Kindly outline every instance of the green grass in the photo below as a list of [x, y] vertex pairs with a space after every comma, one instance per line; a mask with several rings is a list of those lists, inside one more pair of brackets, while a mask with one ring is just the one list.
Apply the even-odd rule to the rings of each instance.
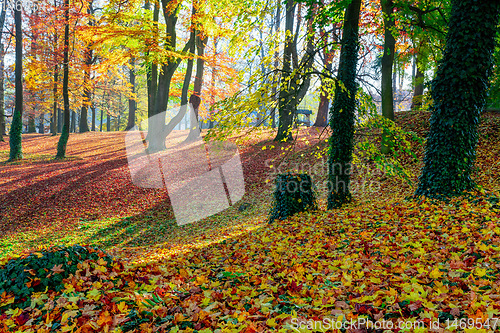
[[155, 212], [147, 216], [134, 216], [105, 218], [92, 220], [82, 219], [77, 221], [47, 225], [36, 230], [26, 229], [0, 236], [0, 259], [17, 256], [24, 251], [32, 251], [54, 246], [88, 245], [97, 246], [115, 255], [132, 251], [139, 253], [146, 252], [153, 248], [162, 248], [173, 251], [180, 248], [189, 243], [196, 247], [205, 245], [214, 241], [220, 241], [232, 237], [236, 234], [252, 230], [260, 223], [266, 220], [265, 214], [267, 208], [257, 210], [251, 209], [240, 213], [237, 208], [233, 207], [216, 215], [194, 223], [182, 226], [177, 225], [170, 212]]
[[[9, 150], [0, 150], [0, 165], [20, 165], [34, 163], [38, 163], [57, 162], [61, 160], [55, 160], [55, 155], [45, 154], [39, 154], [23, 153], [23, 159], [12, 162], [6, 162], [9, 158]], [[83, 158], [76, 156], [67, 156], [65, 160], [80, 160]]]

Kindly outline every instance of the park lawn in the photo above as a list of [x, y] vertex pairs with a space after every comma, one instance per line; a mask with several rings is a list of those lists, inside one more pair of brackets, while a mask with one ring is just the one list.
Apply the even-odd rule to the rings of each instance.
[[[365, 318], [397, 327], [398, 321], [408, 326], [417, 319], [429, 325], [454, 326], [490, 325], [484, 331], [494, 331], [495, 318], [500, 318], [500, 213], [498, 205], [500, 147], [498, 117], [490, 116], [483, 122], [478, 152], [478, 182], [484, 189], [461, 201], [439, 202], [407, 200], [414, 188], [400, 180], [381, 176], [373, 180], [379, 185], [377, 194], [359, 191], [353, 203], [338, 211], [324, 211], [324, 202], [320, 203], [320, 211], [305, 213], [267, 225], [266, 216], [270, 207], [272, 170], [266, 160], [279, 158], [280, 145], [270, 151], [269, 135], [264, 133], [239, 146], [248, 187], [242, 202], [250, 205], [240, 212], [238, 205], [207, 219], [182, 227], [176, 226], [165, 190], [139, 189], [132, 185], [128, 175], [122, 133], [89, 133], [70, 136], [67, 161], [52, 161], [57, 138], [28, 134], [23, 142], [27, 160], [14, 164], [0, 164], [0, 262], [54, 245], [86, 244], [99, 246], [117, 258], [109, 267], [102, 262], [83, 261], [74, 277], [65, 280], [64, 290], [34, 294], [31, 308], [11, 309], [12, 295], [0, 294], [0, 328], [6, 331], [32, 332], [155, 331], [211, 332], [215, 330], [240, 332], [291, 331], [301, 322], [305, 333], [307, 325], [337, 325]], [[425, 132], [426, 116], [405, 113], [397, 116], [402, 125], [422, 136]], [[299, 141], [290, 157], [303, 162], [310, 150], [307, 144]], [[311, 128], [302, 132], [301, 137], [325, 148]], [[416, 180], [421, 163], [408, 159], [407, 165]], [[8, 144], [0, 143], [0, 159], [7, 159]], [[422, 158], [422, 147], [415, 147], [418, 156]], [[412, 327], [405, 331], [420, 331]]]

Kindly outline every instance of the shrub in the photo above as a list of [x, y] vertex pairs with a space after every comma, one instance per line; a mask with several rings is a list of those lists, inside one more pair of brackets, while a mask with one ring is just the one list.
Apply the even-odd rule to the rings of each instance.
[[277, 176], [276, 181], [276, 186], [274, 194], [274, 200], [270, 215], [269, 222], [273, 222], [276, 218], [282, 220], [297, 213], [313, 209], [317, 209], [316, 197], [313, 188], [313, 184], [310, 176], [306, 174], [285, 173]]
[[9, 308], [14, 308], [18, 307], [25, 308], [30, 306], [31, 298], [32, 293], [45, 291], [45, 289], [59, 291], [64, 287], [62, 281], [77, 271], [77, 264], [86, 260], [97, 260], [102, 257], [109, 267], [113, 259], [103, 251], [97, 248], [76, 245], [69, 247], [54, 247], [46, 251], [31, 253], [28, 257], [12, 259], [0, 267], [0, 295], [4, 293], [15, 295], [14, 303], [4, 305]]

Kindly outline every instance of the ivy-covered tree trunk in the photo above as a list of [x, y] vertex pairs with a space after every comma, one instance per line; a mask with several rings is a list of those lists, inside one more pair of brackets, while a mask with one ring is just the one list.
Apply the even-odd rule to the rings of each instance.
[[64, 7], [65, 5], [65, 25], [64, 40], [63, 81], [63, 101], [64, 105], [63, 126], [60, 138], [58, 144], [56, 158], [60, 159], [65, 158], [66, 150], [67, 143], [69, 138], [70, 124], [70, 116], [69, 93], [68, 89], [69, 81], [69, 0], [65, 0]]
[[344, 204], [351, 200], [351, 195], [349, 190], [354, 134], [354, 122], [356, 102], [355, 97], [357, 89], [357, 85], [355, 81], [358, 56], [359, 42], [358, 44], [359, 18], [361, 0], [353, 0], [348, 6], [345, 13], [340, 56], [334, 102], [331, 109], [330, 126], [332, 130], [332, 134], [329, 141], [329, 157], [328, 161], [329, 169], [329, 178], [328, 185], [329, 189], [328, 202], [328, 209], [339, 208]]
[[[395, 83], [395, 79], [393, 79], [393, 70], [395, 46], [396, 42], [393, 35], [394, 31], [395, 23], [393, 15], [394, 5], [392, 0], [381, 0], [381, 5], [384, 18], [384, 47], [381, 65], [381, 88], [382, 110], [382, 115], [386, 118], [393, 121], [394, 119], [394, 107], [393, 86]], [[392, 143], [391, 135], [385, 129], [382, 134], [381, 147], [381, 152], [388, 155], [391, 151]]]
[[475, 186], [472, 176], [476, 153], [476, 146], [478, 138], [477, 128], [486, 99], [492, 65], [492, 55], [495, 45], [500, 4], [496, 1], [453, 0], [451, 14], [443, 59], [439, 65], [435, 78], [432, 83], [431, 92], [433, 103], [431, 107], [430, 131], [427, 140], [423, 169], [416, 195], [439, 198], [444, 198], [459, 195]]
[[9, 161], [12, 161], [22, 159], [22, 131], [23, 95], [22, 72], [22, 23], [21, 10], [14, 9], [15, 31], [15, 39], [16, 43], [15, 48], [15, 107], [9, 137], [10, 150]]

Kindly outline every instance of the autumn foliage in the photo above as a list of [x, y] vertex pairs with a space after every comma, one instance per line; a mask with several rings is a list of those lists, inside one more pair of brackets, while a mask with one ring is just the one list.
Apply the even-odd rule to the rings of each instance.
[[[269, 179], [276, 164], [283, 157], [281, 147], [291, 147], [284, 142], [273, 149], [262, 149], [272, 141], [272, 132], [240, 143], [247, 193], [241, 202], [249, 204], [239, 210], [240, 202], [223, 213], [181, 228], [172, 223], [173, 216], [165, 189], [136, 189], [128, 176], [122, 133], [88, 133], [76, 135], [68, 145], [68, 160], [53, 161], [56, 139], [48, 136], [28, 135], [24, 140], [25, 160], [0, 166], [1, 253], [0, 270], [14, 260], [44, 256], [51, 245], [95, 244], [114, 257], [110, 262], [102, 251], [93, 259], [80, 258], [73, 263], [77, 267], [57, 285], [36, 290], [22, 307], [16, 306], [16, 294], [0, 291], [0, 331], [77, 332], [195, 332], [212, 332], [217, 329], [229, 332], [289, 332], [299, 323], [319, 322], [329, 317], [334, 324], [362, 319], [390, 323], [396, 327], [418, 321], [427, 328], [439, 320], [441, 328], [466, 325], [493, 331], [500, 309], [499, 295], [500, 241], [498, 189], [499, 166], [494, 153], [499, 147], [499, 117], [486, 113], [480, 128], [477, 181], [486, 189], [463, 198], [444, 202], [405, 200], [415, 187], [384, 175], [375, 176], [380, 185], [378, 193], [354, 193], [354, 202], [337, 211], [324, 211], [324, 201], [318, 209], [268, 224], [269, 203], [274, 187]], [[302, 130], [299, 139], [290, 155], [314, 161], [310, 151], [326, 145], [315, 130]], [[397, 114], [399, 124], [421, 136], [426, 134], [429, 114]], [[67, 273], [64, 265], [55, 263], [43, 271], [56, 277]], [[409, 157], [404, 163], [410, 169], [418, 171], [422, 164]], [[6, 158], [8, 143], [0, 143], [0, 154]], [[32, 277], [26, 284], [27, 289], [36, 287], [37, 279]], [[414, 150], [422, 157], [423, 146], [415, 144]]]

